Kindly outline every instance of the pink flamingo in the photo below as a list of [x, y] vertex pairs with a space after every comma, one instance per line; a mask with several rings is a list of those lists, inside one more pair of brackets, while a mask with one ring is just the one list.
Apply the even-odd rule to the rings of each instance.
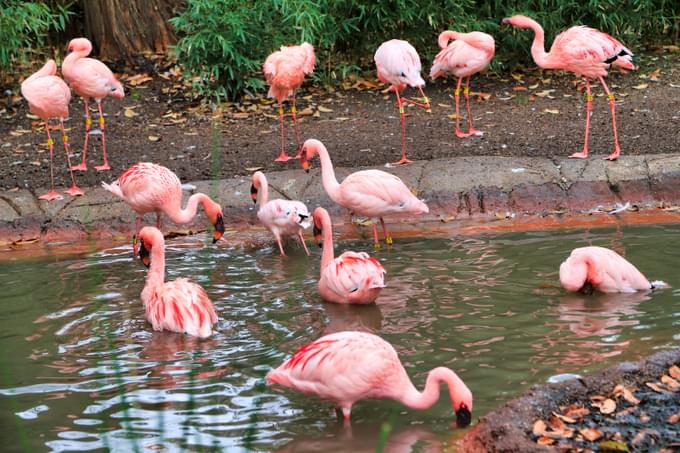
[[110, 184], [102, 182], [102, 187], [125, 201], [137, 213], [135, 233], [139, 232], [142, 216], [147, 212], [156, 212], [157, 228], [161, 225], [160, 213], [164, 212], [173, 222], [180, 224], [188, 223], [196, 216], [198, 203], [202, 204], [208, 218], [214, 227], [213, 238], [213, 243], [220, 239], [224, 232], [224, 225], [221, 207], [208, 196], [202, 193], [193, 194], [188, 200], [185, 208], [181, 209], [182, 192], [180, 180], [172, 171], [163, 166], [147, 162], [140, 162], [130, 167], [116, 180]]
[[[326, 147], [319, 141], [314, 139], [309, 139], [304, 143], [300, 156], [302, 166], [308, 173], [309, 169], [309, 160], [318, 154], [321, 162], [322, 180], [325, 190], [331, 199], [336, 203], [359, 215], [372, 218], [379, 218], [387, 244], [391, 245], [393, 241], [386, 228], [383, 217], [388, 216], [408, 216], [428, 213], [429, 209], [425, 203], [417, 198], [397, 176], [378, 170], [366, 170], [355, 172], [349, 175], [340, 184], [336, 179], [332, 163]], [[380, 248], [376, 223], [373, 227], [374, 244], [376, 249]]]
[[[430, 111], [430, 103], [422, 88], [426, 84], [420, 75], [421, 69], [420, 57], [414, 47], [406, 41], [394, 39], [382, 43], [374, 55], [379, 80], [384, 83], [391, 84], [387, 91], [394, 91], [397, 98], [397, 106], [399, 110], [401, 119], [402, 145], [402, 158], [393, 164], [399, 165], [413, 162], [406, 158], [406, 146], [405, 113], [404, 104], [409, 103]], [[410, 99], [401, 97], [400, 93], [407, 85], [418, 89], [424, 101], [420, 103]]]
[[424, 391], [420, 392], [413, 386], [393, 347], [380, 337], [370, 333], [354, 331], [346, 331], [326, 335], [304, 346], [281, 365], [266, 375], [267, 384], [279, 384], [307, 394], [317, 394], [320, 398], [333, 401], [342, 412], [345, 422], [349, 422], [352, 405], [361, 399], [393, 399], [413, 409], [425, 410], [433, 406], [440, 398], [440, 383], [446, 383], [459, 426], [463, 427], [470, 424], [473, 405], [472, 393], [462, 380], [450, 368], [438, 367], [429, 372]]
[[162, 233], [156, 228], [146, 226], [139, 233], [139, 256], [142, 261], [149, 269], [147, 280], [141, 295], [145, 310], [145, 318], [152, 326], [154, 330], [161, 331], [165, 330], [205, 338], [212, 336], [212, 326], [217, 323], [218, 319], [213, 305], [205, 291], [201, 286], [184, 278], [180, 278], [170, 282], [164, 282], [165, 254], [165, 242]]
[[252, 175], [251, 196], [254, 203], [257, 203], [258, 189], [261, 189], [260, 203], [257, 215], [261, 223], [272, 232], [277, 242], [281, 255], [285, 256], [281, 238], [283, 236], [297, 236], [299, 239], [307, 255], [310, 255], [303, 236], [303, 230], [310, 226], [310, 214], [305, 204], [299, 201], [278, 199], [268, 201], [268, 183], [264, 173], [257, 171]]
[[374, 302], [384, 287], [384, 276], [386, 272], [381, 263], [376, 259], [363, 252], [358, 253], [346, 250], [340, 257], [334, 258], [331, 220], [327, 211], [321, 207], [317, 207], [314, 212], [314, 234], [316, 241], [323, 244], [323, 250], [320, 270], [319, 293], [324, 300], [343, 304], [369, 304]]
[[586, 130], [583, 151], [572, 154], [570, 158], [587, 158], [588, 154], [589, 131], [592, 106], [592, 97], [590, 89], [590, 79], [598, 78], [607, 95], [612, 116], [615, 150], [605, 160], [616, 160], [620, 154], [620, 149], [617, 130], [615, 109], [616, 103], [614, 95], [609, 89], [604, 79], [612, 65], [632, 70], [636, 68], [632, 63], [632, 52], [620, 42], [611, 36], [598, 30], [585, 26], [574, 26], [558, 34], [555, 39], [549, 53], [544, 51], [544, 31], [538, 23], [530, 18], [521, 15], [517, 15], [509, 18], [504, 18], [502, 22], [518, 28], [531, 28], [535, 34], [531, 52], [534, 60], [538, 66], [548, 69], [563, 69], [584, 77], [586, 82]]
[[569, 256], [560, 266], [559, 274], [562, 287], [569, 291], [578, 291], [589, 293], [596, 289], [605, 293], [629, 293], [641, 290], [647, 290], [666, 285], [662, 282], [651, 282], [633, 265], [619, 254], [607, 248], [595, 246], [588, 246], [574, 249]]
[[100, 61], [92, 58], [85, 58], [92, 52], [92, 46], [89, 40], [85, 38], [77, 38], [70, 41], [68, 49], [69, 53], [62, 63], [62, 70], [64, 77], [76, 93], [83, 98], [86, 118], [85, 123], [86, 132], [84, 142], [82, 163], [72, 168], [76, 170], [87, 170], [86, 159], [90, 129], [92, 124], [89, 108], [89, 99], [94, 97], [99, 113], [99, 122], [102, 140], [103, 164], [94, 168], [98, 171], [109, 170], [110, 168], [107, 157], [105, 135], [105, 119], [102, 106], [102, 101], [105, 97], [110, 96], [120, 100], [124, 98], [124, 90], [122, 85], [115, 77], [108, 67]]
[[[475, 130], [472, 123], [469, 98], [469, 84], [471, 76], [481, 71], [489, 65], [495, 53], [495, 43], [493, 37], [485, 33], [479, 32], [462, 33], [453, 31], [444, 31], [439, 35], [438, 44], [442, 50], [437, 54], [430, 72], [430, 76], [433, 80], [440, 76], [447, 74], [452, 74], [459, 78], [454, 92], [456, 115], [456, 125], [455, 133], [457, 137], [461, 138], [476, 134], [481, 134], [481, 131]], [[459, 100], [462, 80], [466, 78], [465, 87], [463, 91], [466, 102], [468, 127], [468, 133], [463, 133], [460, 128]], [[453, 40], [450, 45], [448, 40]]]
[[[71, 96], [70, 89], [62, 79], [56, 76], [57, 68], [55, 61], [50, 59], [41, 69], [26, 79], [21, 85], [21, 93], [28, 102], [30, 111], [45, 122], [45, 130], [47, 134], [50, 157], [50, 168], [51, 190], [38, 198], [50, 201], [63, 198], [54, 190], [53, 159], [54, 142], [51, 137], [50, 132], [49, 119], [55, 117], [59, 118], [63, 144], [70, 170], [71, 165], [68, 144], [68, 137], [64, 129], [63, 120], [69, 116], [69, 111], [68, 107]], [[74, 196], [83, 195], [82, 191], [76, 185], [73, 171], [69, 170], [71, 174], [72, 186], [64, 192]]]
[[292, 95], [292, 104], [291, 111], [298, 152], [300, 148], [300, 138], [297, 123], [296, 99], [295, 92], [302, 84], [305, 76], [312, 73], [316, 60], [313, 46], [306, 42], [298, 46], [282, 46], [279, 51], [275, 51], [267, 57], [263, 66], [263, 71], [267, 81], [271, 85], [267, 97], [277, 99], [279, 107], [280, 123], [280, 136], [281, 146], [280, 153], [275, 161], [283, 162], [293, 158], [285, 153], [284, 146], [285, 141], [284, 124], [284, 114], [283, 101]]

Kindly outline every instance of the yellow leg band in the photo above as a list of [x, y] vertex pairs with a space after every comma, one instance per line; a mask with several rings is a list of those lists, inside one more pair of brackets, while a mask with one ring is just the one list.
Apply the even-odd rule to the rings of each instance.
[[586, 101], [588, 102], [592, 102], [593, 100], [593, 96], [591, 95], [586, 95]]
[[607, 97], [608, 99], [608, 100], [612, 101], [615, 100], [615, 97], [613, 93], [609, 93]]
[[297, 111], [296, 107], [294, 105], [291, 109], [291, 113], [296, 113]]
[[62, 139], [63, 143], [66, 143], [64, 144], [68, 143], [69, 140], [67, 135], [63, 135]]
[[50, 137], [47, 141], [47, 143], [50, 147], [51, 146], [55, 143], [54, 142]]
[[278, 111], [280, 115], [284, 115], [284, 113], [285, 113], [283, 108], [281, 106], [278, 110]]
[[404, 114], [405, 112], [403, 105], [402, 107], [399, 107], [399, 110], [400, 114]]
[[460, 89], [456, 89], [455, 91], [454, 89], [454, 95], [457, 97], [461, 96], [460, 95]]
[[105, 120], [104, 117], [99, 117], [99, 124], [103, 126], [105, 124]]
[[86, 118], [85, 122], [86, 126], [90, 126], [92, 125], [92, 121], [91, 118]]
[[464, 93], [466, 96], [469, 95], [469, 87], [465, 87], [464, 89]]

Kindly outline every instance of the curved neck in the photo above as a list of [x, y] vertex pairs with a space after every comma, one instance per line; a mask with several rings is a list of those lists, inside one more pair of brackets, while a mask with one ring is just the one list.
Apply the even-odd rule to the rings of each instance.
[[446, 383], [449, 387], [449, 392], [452, 395], [460, 385], [464, 385], [463, 381], [450, 369], [443, 367], [439, 367], [430, 371], [427, 378], [425, 388], [421, 393], [411, 384], [409, 389], [404, 392], [401, 402], [411, 408], [424, 410], [433, 406], [438, 400], [440, 396], [440, 383]]
[[65, 77], [70, 77], [71, 73], [71, 68], [72, 70], [74, 64], [80, 59], [87, 56], [88, 52], [77, 51], [73, 51], [66, 56], [62, 63], [62, 71]]
[[526, 22], [529, 28], [533, 30], [535, 35], [531, 48], [531, 53], [534, 60], [537, 65], [543, 68], [547, 68], [551, 67], [549, 55], [545, 50], [544, 44], [545, 36], [543, 28], [534, 20], [527, 18]]
[[333, 165], [327, 150], [324, 146], [319, 146], [317, 149], [321, 164], [322, 180], [323, 185], [328, 195], [334, 202], [339, 203], [339, 194], [340, 196], [339, 184], [335, 176]]
[[150, 295], [148, 293], [164, 283], [164, 269], [165, 265], [164, 252], [164, 244], [155, 244], [150, 253], [150, 265], [144, 289], [142, 293], [142, 300], [146, 305], [150, 299]]
[[183, 210], [179, 204], [174, 204], [168, 207], [164, 212], [170, 217], [173, 222], [180, 224], [184, 224], [190, 222], [196, 215], [198, 203], [202, 203], [205, 211], [206, 202], [211, 199], [206, 195], [202, 193], [196, 193], [190, 197], [185, 208]]
[[332, 226], [330, 218], [327, 214], [322, 217], [322, 237], [323, 243], [322, 256], [320, 268], [322, 273], [325, 269], [334, 259], [334, 254], [333, 237]]
[[259, 206], [264, 206], [268, 201], [268, 183], [266, 179], [262, 174], [262, 178], [258, 175], [254, 182], [256, 187], [259, 191], [259, 201], [258, 199]]
[[459, 33], [452, 31], [448, 30], [441, 33], [438, 38], [438, 46], [442, 49], [446, 48], [450, 40], [454, 40], [457, 39], [457, 34]]

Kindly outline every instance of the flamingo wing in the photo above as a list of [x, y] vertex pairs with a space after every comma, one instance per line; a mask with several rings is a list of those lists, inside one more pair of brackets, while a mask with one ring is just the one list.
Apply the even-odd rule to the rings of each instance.
[[400, 86], [408, 84], [413, 87], [423, 86], [425, 83], [420, 74], [421, 70], [421, 65], [420, 58], [415, 48], [406, 41], [393, 39], [382, 44], [377, 50], [374, 56], [374, 60], [378, 71], [378, 76], [381, 81], [395, 85]]
[[200, 286], [184, 278], [179, 279], [159, 285], [154, 291], [150, 300], [145, 304], [147, 320], [152, 324], [154, 330], [165, 330], [197, 336], [203, 338], [210, 336], [212, 332], [212, 325], [217, 322], [217, 316], [212, 303], [204, 289]]
[[383, 266], [377, 259], [370, 256], [364, 252], [356, 252], [348, 251], [334, 259], [324, 271], [323, 279], [327, 288], [339, 295], [343, 297], [351, 296], [352, 293], [360, 293], [366, 290], [384, 287], [384, 276], [386, 272]]
[[69, 116], [68, 105], [71, 98], [71, 94], [70, 90], [64, 81], [56, 76], [49, 75], [43, 77], [27, 80], [21, 85], [21, 93], [26, 98], [33, 113], [43, 119], [51, 117], [56, 117], [65, 118]]
[[266, 59], [263, 66], [263, 70], [266, 80], [271, 85], [268, 96], [282, 100], [286, 97], [291, 95], [295, 89], [302, 85], [305, 75], [310, 74], [313, 70], [316, 60], [313, 47], [308, 42], [298, 46], [283, 46], [280, 50], [273, 53]]
[[111, 184], [102, 183], [103, 187], [123, 199], [137, 212], [141, 213], [162, 210], [166, 206], [181, 202], [181, 184], [179, 178], [170, 170], [162, 166], [146, 162], [141, 162], [131, 166], [115, 181]]
[[68, 79], [74, 88], [80, 95], [88, 97], [101, 98], [111, 95], [117, 90], [122, 87], [111, 71], [105, 64], [98, 60], [91, 58], [83, 58], [78, 60], [74, 69], [71, 73], [71, 77]]
[[257, 215], [260, 220], [265, 226], [271, 230], [276, 229], [283, 236], [297, 234], [300, 229], [304, 229], [310, 226], [311, 219], [308, 210], [304, 204], [298, 201], [276, 199], [268, 202], [260, 208]]
[[404, 183], [398, 177], [379, 170], [366, 170], [353, 173], [346, 177], [341, 186], [342, 199], [340, 204], [352, 210], [358, 214], [373, 217], [377, 217], [392, 214], [399, 214], [408, 213], [413, 208], [423, 203], [417, 199]]

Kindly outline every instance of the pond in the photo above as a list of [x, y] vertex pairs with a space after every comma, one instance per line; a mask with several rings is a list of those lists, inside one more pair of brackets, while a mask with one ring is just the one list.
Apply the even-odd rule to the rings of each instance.
[[[565, 373], [586, 374], [618, 362], [680, 345], [680, 289], [676, 266], [680, 253], [680, 224], [602, 229], [492, 234], [438, 238], [398, 238], [393, 248], [376, 254], [387, 270], [386, 287], [375, 305], [352, 307], [323, 303], [316, 294], [320, 252], [315, 246], [310, 259], [295, 245], [288, 245], [289, 257], [282, 259], [274, 245], [259, 249], [204, 247], [195, 239], [179, 238], [168, 240], [167, 279], [188, 276], [208, 290], [220, 317], [216, 335], [204, 342], [177, 334], [153, 332], [144, 319], [140, 295], [147, 271], [126, 245], [74, 257], [58, 256], [0, 264], [0, 405], [1, 439], [4, 451], [63, 451], [108, 449], [119, 451], [183, 450], [372, 451], [381, 446], [387, 451], [422, 451], [424, 447], [447, 448], [466, 431], [456, 428], [448, 397], [426, 411], [407, 410], [393, 401], [361, 401], [353, 407], [351, 430], [339, 423], [331, 404], [289, 390], [264, 386], [263, 376], [305, 343], [331, 332], [358, 329], [377, 333], [394, 346], [416, 386], [422, 388], [428, 370], [439, 365], [454, 368], [474, 393], [473, 421], [529, 388]], [[665, 280], [672, 288], [626, 295], [585, 295], [565, 293], [559, 286], [557, 270], [572, 248], [597, 244], [621, 252], [651, 280]], [[337, 243], [336, 250], [372, 251], [370, 240]]]

